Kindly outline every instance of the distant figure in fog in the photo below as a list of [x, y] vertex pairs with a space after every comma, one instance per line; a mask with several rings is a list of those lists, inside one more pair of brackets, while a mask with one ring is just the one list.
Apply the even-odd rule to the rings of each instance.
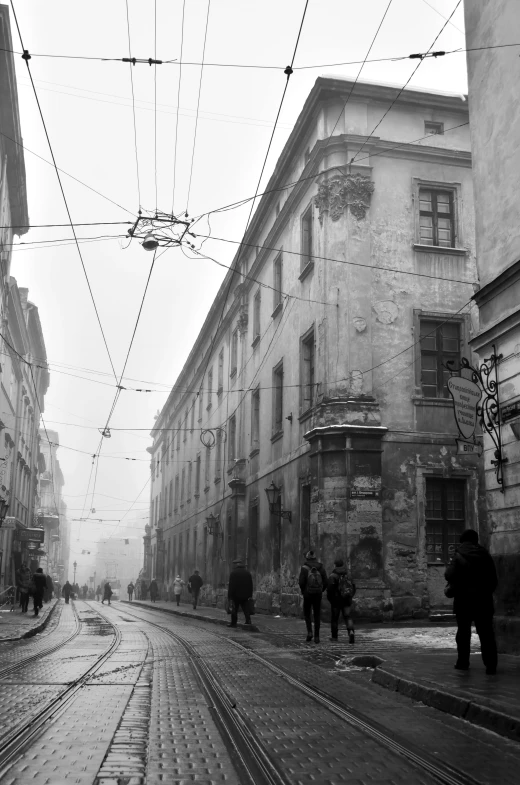
[[82, 588], [82, 599], [85, 600], [87, 599], [88, 593], [88, 587], [85, 583]]
[[322, 564], [318, 560], [314, 553], [311, 549], [306, 555], [306, 560], [300, 571], [299, 580], [299, 584], [303, 597], [303, 611], [307, 629], [307, 636], [306, 641], [311, 642], [313, 638], [313, 632], [311, 616], [311, 611], [314, 617], [314, 642], [319, 645], [320, 641], [319, 636], [321, 617], [321, 609], [322, 593], [327, 589], [327, 576]]
[[79, 585], [76, 583], [72, 585], [73, 596], [74, 594], [73, 599], [76, 598], [76, 599], [79, 598], [80, 588], [79, 590]]
[[29, 590], [31, 582], [31, 572], [28, 566], [24, 562], [16, 573], [16, 581], [20, 596], [21, 613], [26, 613], [28, 609], [29, 596]]
[[69, 581], [65, 581], [67, 582], [63, 585], [62, 593], [65, 599], [65, 604], [69, 604], [70, 597], [72, 593], [72, 587]]
[[141, 598], [142, 600], [146, 600], [148, 588], [146, 583], [147, 582], [143, 580], [141, 583]]
[[234, 569], [230, 572], [228, 587], [228, 600], [232, 603], [231, 612], [231, 622], [226, 626], [233, 627], [237, 626], [239, 607], [243, 610], [246, 624], [251, 624], [249, 601], [253, 594], [253, 581], [251, 573], [246, 569], [245, 565], [241, 559], [236, 559], [233, 561]]
[[52, 598], [54, 588], [53, 584], [52, 579], [49, 575], [45, 575], [46, 583], [43, 598], [43, 602], [48, 603]]
[[97, 602], [98, 601], [99, 601], [102, 594], [102, 589], [100, 585], [98, 585], [95, 592]]
[[457, 622], [456, 640], [458, 657], [454, 667], [458, 670], [468, 670], [470, 666], [471, 623], [474, 622], [481, 646], [481, 655], [488, 675], [495, 675], [497, 666], [497, 650], [493, 626], [494, 605], [493, 595], [498, 583], [494, 561], [489, 553], [478, 541], [478, 532], [468, 528], [460, 535], [460, 542], [450, 563], [445, 572], [445, 577], [449, 585], [448, 595], [454, 598], [453, 609]]
[[191, 592], [193, 604], [193, 609], [196, 609], [198, 601], [200, 590], [203, 584], [203, 581], [199, 573], [199, 570], [195, 569], [193, 574], [190, 577], [188, 581], [188, 587]]
[[43, 606], [43, 599], [46, 588], [46, 577], [43, 573], [43, 569], [38, 567], [32, 578], [33, 590], [34, 615], [38, 616], [39, 611]]
[[155, 578], [153, 578], [150, 584], [149, 589], [150, 595], [150, 599], [152, 602], [156, 602], [159, 592], [158, 586]]
[[130, 582], [127, 587], [127, 590], [130, 603], [131, 602], [135, 588], [134, 584], [131, 582]]
[[176, 601], [177, 606], [181, 605], [180, 604], [180, 600], [182, 589], [185, 584], [185, 582], [181, 579], [180, 575], [177, 575], [173, 583], [173, 590]]
[[102, 602], [103, 605], [106, 599], [107, 600], [109, 605], [111, 604], [111, 597], [113, 593], [109, 582], [107, 582], [104, 586], [104, 592]]
[[327, 598], [331, 605], [331, 641], [338, 641], [338, 622], [341, 614], [346, 624], [349, 637], [349, 641], [352, 645], [355, 641], [354, 626], [351, 613], [352, 600], [356, 592], [356, 588], [350, 577], [342, 559], [336, 559], [335, 566], [328, 578], [327, 593]]

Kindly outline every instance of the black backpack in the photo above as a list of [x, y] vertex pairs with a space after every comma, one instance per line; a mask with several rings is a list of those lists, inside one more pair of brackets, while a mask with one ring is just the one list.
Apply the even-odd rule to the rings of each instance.
[[308, 572], [305, 590], [307, 594], [322, 594], [323, 590], [323, 580], [320, 572], [318, 568], [314, 566], [312, 567], [306, 565]]
[[354, 592], [353, 585], [349, 579], [346, 573], [338, 574], [337, 587], [337, 596], [343, 600], [351, 600], [353, 596]]

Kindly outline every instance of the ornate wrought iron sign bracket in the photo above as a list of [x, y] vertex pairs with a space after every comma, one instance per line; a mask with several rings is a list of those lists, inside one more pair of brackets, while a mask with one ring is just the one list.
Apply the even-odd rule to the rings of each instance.
[[480, 452], [474, 434], [477, 420], [482, 429], [490, 438], [494, 446], [494, 458], [491, 462], [495, 469], [496, 479], [503, 494], [504, 490], [503, 465], [509, 461], [503, 454], [501, 431], [501, 422], [497, 367], [502, 355], [496, 355], [496, 346], [493, 344], [493, 354], [477, 367], [473, 367], [466, 358], [462, 358], [458, 372], [454, 370], [452, 361], [445, 364], [452, 375], [448, 381], [448, 387], [454, 402], [454, 412], [461, 439], [457, 439], [458, 451], [463, 454]]

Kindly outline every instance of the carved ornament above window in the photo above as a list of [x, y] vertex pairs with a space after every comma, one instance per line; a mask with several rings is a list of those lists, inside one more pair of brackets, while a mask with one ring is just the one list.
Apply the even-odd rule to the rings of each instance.
[[343, 176], [336, 176], [320, 184], [318, 194], [315, 198], [315, 205], [319, 211], [319, 220], [322, 225], [324, 213], [328, 212], [333, 221], [337, 221], [342, 215], [347, 206], [351, 213], [359, 220], [366, 218], [366, 211], [370, 207], [371, 197], [375, 187], [373, 182], [366, 176], [357, 173]]

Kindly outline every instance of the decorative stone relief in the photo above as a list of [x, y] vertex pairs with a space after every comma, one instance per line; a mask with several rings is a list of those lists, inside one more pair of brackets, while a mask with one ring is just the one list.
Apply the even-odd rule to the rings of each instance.
[[343, 176], [336, 176], [320, 184], [318, 190], [318, 194], [315, 198], [315, 205], [319, 211], [319, 221], [323, 224], [323, 215], [327, 211], [333, 221], [337, 221], [341, 216], [345, 208], [349, 207], [352, 214], [359, 220], [364, 219], [371, 202], [371, 196], [375, 187], [373, 182], [366, 176], [359, 174], [351, 174]]
[[358, 333], [361, 333], [365, 331], [367, 326], [366, 320], [362, 317], [357, 316], [353, 318], [353, 323], [355, 328]]
[[373, 305], [373, 308], [376, 313], [377, 319], [380, 323], [388, 325], [391, 324], [397, 319], [399, 311], [398, 310], [398, 306], [391, 300], [386, 301], [381, 301]]
[[238, 315], [237, 325], [240, 332], [242, 335], [246, 332], [248, 324], [248, 309], [247, 305], [242, 305], [240, 309], [239, 316]]

